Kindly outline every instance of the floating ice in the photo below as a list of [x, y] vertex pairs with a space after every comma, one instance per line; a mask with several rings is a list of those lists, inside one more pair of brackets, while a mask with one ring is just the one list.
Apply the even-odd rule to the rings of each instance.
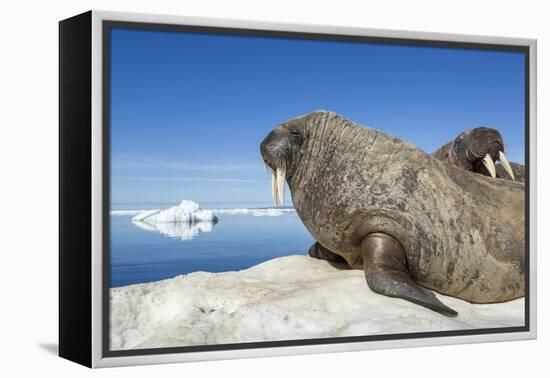
[[187, 200], [183, 200], [178, 206], [174, 206], [163, 210], [159, 209], [144, 211], [139, 213], [132, 218], [132, 221], [139, 221], [151, 224], [162, 223], [175, 223], [214, 222], [218, 221], [216, 215], [210, 210], [202, 210], [197, 202]]
[[196, 237], [200, 233], [211, 232], [216, 222], [201, 222], [191, 223], [185, 222], [157, 223], [151, 224], [141, 221], [132, 221], [133, 224], [144, 230], [158, 232], [168, 237], [181, 239], [182, 241], [191, 240]]
[[151, 283], [134, 285], [111, 289], [111, 348], [115, 350], [127, 349], [267, 341], [350, 336], [520, 326], [524, 324], [524, 298], [498, 304], [476, 305], [454, 298], [436, 294], [441, 301], [459, 312], [456, 318], [447, 317], [404, 300], [376, 294], [368, 288], [362, 271], [349, 269], [305, 256], [288, 256], [268, 261], [244, 271], [217, 273], [197, 272]]
[[113, 215], [134, 215], [131, 220], [133, 224], [142, 229], [148, 231], [158, 232], [166, 236], [183, 240], [190, 240], [202, 232], [211, 232], [218, 219], [216, 215], [210, 210], [202, 210], [196, 202], [187, 200], [183, 200], [178, 206], [174, 206], [164, 210], [159, 209], [136, 211], [116, 211]]

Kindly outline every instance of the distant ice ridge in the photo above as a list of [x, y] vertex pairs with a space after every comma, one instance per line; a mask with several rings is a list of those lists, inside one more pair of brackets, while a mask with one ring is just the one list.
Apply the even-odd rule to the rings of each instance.
[[220, 214], [241, 215], [265, 216], [280, 216], [286, 213], [292, 213], [296, 210], [292, 208], [234, 208], [232, 209], [220, 209], [212, 210], [216, 213]]
[[[201, 210], [204, 211], [210, 211], [215, 214], [243, 215], [262, 216], [269, 216], [273, 217], [296, 212], [294, 208], [225, 208], [223, 209]], [[162, 211], [161, 209], [155, 209], [153, 210], [114, 210], [109, 213], [113, 216], [134, 216], [145, 217], [156, 214]], [[190, 202], [195, 202], [191, 201], [187, 201]]]
[[183, 200], [179, 205], [171, 207], [167, 209], [157, 209], [140, 212], [131, 219], [135, 222], [138, 221], [152, 224], [161, 223], [176, 223], [217, 222], [218, 218], [211, 210], [205, 210], [201, 209], [198, 203], [188, 200]]
[[110, 289], [111, 349], [116, 350], [300, 339], [454, 330], [519, 326], [524, 326], [524, 298], [496, 304], [472, 304], [456, 298], [436, 294], [441, 301], [459, 312], [457, 317], [448, 317], [402, 299], [380, 295], [369, 289], [361, 270], [352, 270], [305, 256], [287, 256], [271, 260], [243, 271], [218, 273], [196, 272], [165, 280]]
[[110, 215], [115, 216], [134, 216], [143, 212], [147, 211], [149, 210], [112, 210], [110, 213]]

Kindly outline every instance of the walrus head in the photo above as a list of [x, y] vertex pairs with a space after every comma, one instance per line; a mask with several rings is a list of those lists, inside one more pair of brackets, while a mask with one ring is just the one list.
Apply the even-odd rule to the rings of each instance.
[[299, 159], [300, 147], [306, 138], [305, 127], [303, 123], [290, 121], [289, 122], [281, 124], [271, 131], [262, 142], [260, 146], [260, 150], [262, 158], [267, 167], [271, 168], [272, 176], [272, 196], [275, 206], [277, 206], [277, 201], [280, 205], [284, 205], [284, 182], [293, 175]]
[[448, 160], [464, 169], [489, 176], [496, 177], [496, 171], [495, 162], [499, 161], [503, 167], [513, 180], [514, 174], [510, 165], [504, 153], [504, 142], [499, 132], [495, 129], [484, 127], [479, 127], [474, 129], [468, 130], [458, 135], [452, 143], [447, 153]]

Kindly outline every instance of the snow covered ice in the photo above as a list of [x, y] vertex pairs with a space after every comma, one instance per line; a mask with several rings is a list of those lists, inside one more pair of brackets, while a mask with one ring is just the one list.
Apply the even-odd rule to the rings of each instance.
[[459, 313], [456, 318], [447, 317], [404, 300], [376, 294], [368, 288], [362, 271], [349, 269], [305, 256], [288, 256], [271, 260], [243, 271], [218, 273], [196, 272], [157, 282], [114, 288], [110, 291], [111, 329], [111, 348], [115, 350], [128, 349], [300, 339], [484, 328], [519, 326], [524, 325], [524, 298], [498, 304], [472, 304], [458, 299], [437, 294], [440, 299]]

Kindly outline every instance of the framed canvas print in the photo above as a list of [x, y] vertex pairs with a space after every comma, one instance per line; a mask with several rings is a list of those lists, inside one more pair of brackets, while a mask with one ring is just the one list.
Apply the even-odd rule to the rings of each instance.
[[96, 367], [525, 339], [536, 338], [536, 150], [536, 40], [443, 34], [91, 11], [60, 22], [60, 335], [59, 355], [89, 367]]

